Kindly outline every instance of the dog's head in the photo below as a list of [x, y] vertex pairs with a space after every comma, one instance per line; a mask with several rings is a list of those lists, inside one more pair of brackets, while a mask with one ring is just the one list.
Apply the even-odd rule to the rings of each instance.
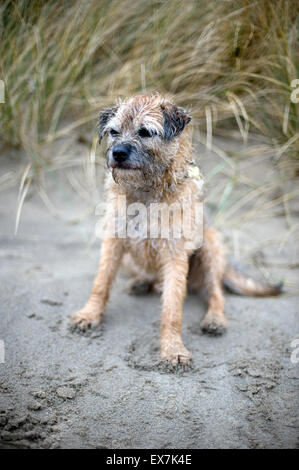
[[157, 94], [138, 95], [129, 99], [115, 107], [111, 107], [100, 114], [99, 125], [99, 135], [100, 141], [107, 134], [108, 142], [106, 158], [108, 167], [112, 170], [113, 177], [116, 182], [134, 186], [148, 188], [162, 178], [166, 170], [171, 166], [175, 165], [175, 161], [180, 145], [180, 137], [186, 125], [190, 122], [191, 118], [184, 109], [173, 104], [161, 95]]

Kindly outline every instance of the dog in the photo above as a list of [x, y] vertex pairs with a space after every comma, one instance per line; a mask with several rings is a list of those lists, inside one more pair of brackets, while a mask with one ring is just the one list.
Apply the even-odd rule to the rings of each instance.
[[[184, 345], [181, 336], [183, 302], [188, 288], [193, 291], [205, 288], [208, 298], [208, 308], [201, 325], [203, 331], [214, 335], [223, 333], [227, 326], [227, 319], [224, 313], [224, 301], [223, 286], [238, 294], [255, 296], [278, 295], [281, 291], [281, 285], [263, 285], [243, 276], [228, 264], [225, 250], [219, 231], [202, 221], [197, 231], [202, 234], [202, 242], [198, 243], [196, 235], [187, 240], [186, 236], [164, 238], [159, 234], [155, 239], [146, 233], [136, 238], [112, 236], [107, 232], [102, 243], [99, 270], [94, 282], [91, 295], [84, 307], [73, 315], [73, 323], [83, 329], [101, 322], [111, 285], [122, 261], [133, 277], [129, 289], [130, 293], [162, 292], [162, 309], [160, 351], [161, 359], [173, 365], [190, 363], [192, 355]], [[106, 159], [109, 170], [107, 184], [108, 218], [113, 219], [119, 197], [125, 198], [126, 207], [136, 204], [142, 204], [147, 208], [152, 204], [170, 205], [177, 202], [182, 204], [187, 200], [193, 222], [195, 217], [194, 207], [203, 200], [202, 177], [193, 160], [190, 132], [190, 115], [158, 92], [134, 96], [102, 112], [99, 119], [99, 142], [107, 135]]]

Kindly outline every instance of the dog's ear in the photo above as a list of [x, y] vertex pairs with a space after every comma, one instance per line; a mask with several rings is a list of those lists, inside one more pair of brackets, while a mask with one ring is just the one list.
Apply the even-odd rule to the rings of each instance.
[[108, 122], [116, 113], [117, 109], [117, 107], [110, 107], [100, 113], [99, 118], [98, 124], [99, 132], [99, 141], [100, 143], [105, 134], [105, 129]]
[[168, 104], [166, 105], [162, 105], [162, 110], [164, 117], [164, 137], [168, 141], [177, 136], [183, 131], [185, 127], [191, 120], [191, 116], [182, 108], [176, 106], [172, 104]]

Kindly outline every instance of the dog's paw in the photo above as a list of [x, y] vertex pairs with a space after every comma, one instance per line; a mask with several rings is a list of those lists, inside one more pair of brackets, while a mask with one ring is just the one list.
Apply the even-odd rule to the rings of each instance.
[[185, 365], [189, 364], [192, 360], [192, 355], [185, 347], [182, 342], [171, 342], [164, 344], [161, 348], [161, 360], [166, 361], [171, 365], [175, 366], [179, 364]]
[[129, 281], [128, 285], [126, 289], [127, 293], [130, 295], [144, 295], [149, 293], [151, 289], [152, 282], [146, 279], [134, 279], [133, 281]]
[[217, 336], [221, 335], [226, 331], [227, 325], [227, 320], [225, 316], [214, 315], [210, 313], [208, 313], [204, 318], [201, 324], [201, 328], [204, 333], [207, 333], [211, 335]]
[[72, 324], [76, 326], [85, 331], [88, 327], [99, 324], [101, 320], [101, 313], [100, 315], [98, 311], [95, 311], [84, 308], [72, 315]]

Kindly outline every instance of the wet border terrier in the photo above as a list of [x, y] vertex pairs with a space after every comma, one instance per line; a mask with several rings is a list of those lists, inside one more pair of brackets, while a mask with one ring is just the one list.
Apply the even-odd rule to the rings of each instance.
[[[93, 285], [91, 296], [83, 308], [73, 315], [73, 322], [83, 329], [93, 324], [100, 323], [112, 283], [119, 266], [123, 264], [132, 276], [129, 291], [136, 294], [152, 291], [162, 293], [162, 307], [160, 351], [161, 359], [174, 365], [180, 363], [186, 365], [193, 357], [184, 345], [181, 336], [182, 314], [183, 302], [188, 287], [194, 291], [204, 288], [207, 294], [207, 311], [201, 323], [202, 331], [214, 334], [220, 334], [227, 328], [227, 320], [224, 314], [224, 304], [223, 285], [238, 294], [255, 296], [278, 295], [282, 286], [263, 285], [243, 276], [229, 265], [226, 260], [226, 252], [217, 229], [203, 223], [198, 229], [202, 234], [202, 242], [200, 246], [187, 243], [184, 236], [173, 238], [152, 238], [148, 235], [137, 238], [111, 236], [107, 235], [103, 237], [99, 269]], [[202, 178], [193, 160], [189, 124], [191, 117], [186, 111], [158, 93], [134, 96], [102, 112], [99, 121], [99, 140], [108, 136], [106, 157], [108, 169], [107, 184], [108, 218], [113, 213], [119, 196], [126, 196], [126, 204], [141, 203], [148, 207], [154, 202], [170, 204], [187, 200], [191, 209], [202, 199]]]

